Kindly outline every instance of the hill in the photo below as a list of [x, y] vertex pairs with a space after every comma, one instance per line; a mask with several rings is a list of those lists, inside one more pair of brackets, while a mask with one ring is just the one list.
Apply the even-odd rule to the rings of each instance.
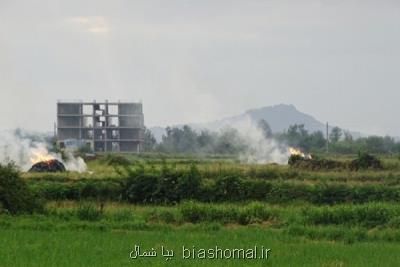
[[[208, 129], [213, 131], [217, 131], [225, 127], [236, 125], [242, 121], [250, 119], [255, 122], [257, 122], [262, 119], [268, 122], [273, 132], [281, 132], [287, 129], [290, 125], [299, 124], [304, 124], [306, 129], [312, 132], [315, 131], [325, 131], [326, 127], [325, 123], [320, 122], [311, 115], [301, 112], [294, 105], [280, 104], [279, 105], [269, 106], [255, 109], [251, 109], [239, 115], [228, 117], [218, 120], [205, 123], [188, 123], [186, 124], [197, 130]], [[157, 140], [161, 140], [163, 134], [165, 134], [165, 129], [161, 127], [153, 127], [150, 128]], [[175, 127], [181, 127], [184, 125], [175, 125]], [[359, 135], [356, 132], [355, 135]]]

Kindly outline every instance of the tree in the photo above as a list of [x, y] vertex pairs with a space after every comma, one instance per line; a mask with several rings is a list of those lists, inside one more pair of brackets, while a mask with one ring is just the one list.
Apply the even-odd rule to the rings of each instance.
[[349, 143], [353, 141], [353, 137], [351, 133], [348, 131], [344, 131], [344, 140], [345, 142], [349, 142]]
[[197, 138], [197, 142], [199, 147], [199, 152], [204, 153], [214, 153], [215, 144], [217, 140], [217, 134], [215, 133], [213, 133], [207, 130], [202, 130], [198, 136]]
[[295, 125], [290, 125], [287, 131], [282, 136], [285, 141], [291, 146], [295, 146], [308, 150], [309, 148], [307, 144], [307, 140], [309, 135], [307, 130], [305, 128], [304, 124], [293, 124]]
[[322, 131], [317, 131], [310, 134], [307, 139], [306, 147], [308, 147], [308, 150], [315, 149], [319, 149], [324, 148], [326, 144], [326, 140]]
[[390, 137], [370, 136], [366, 138], [365, 139], [365, 150], [371, 153], [387, 153], [391, 152], [392, 148], [393, 148], [395, 143], [394, 139]]
[[231, 128], [226, 128], [222, 130], [222, 131], [219, 135], [216, 144], [215, 148], [215, 152], [219, 154], [236, 154], [240, 152], [244, 149], [243, 147], [245, 143], [243, 139], [241, 138], [239, 133], [237, 129]]
[[198, 135], [190, 126], [186, 125], [183, 126], [182, 138], [181, 142], [178, 144], [182, 145], [180, 147], [180, 152], [187, 153], [195, 153], [197, 149], [198, 145], [197, 144], [197, 139]]
[[162, 141], [160, 145], [160, 151], [168, 153], [195, 153], [198, 147], [197, 140], [198, 134], [189, 126], [185, 125], [182, 129], [177, 127], [172, 127], [174, 128], [168, 127], [166, 129], [166, 135], [162, 136]]
[[329, 136], [330, 142], [332, 143], [336, 143], [341, 139], [342, 135], [342, 130], [338, 127], [333, 127]]
[[150, 130], [146, 128], [144, 134], [144, 149], [147, 153], [148, 152], [154, 151], [157, 144], [157, 140], [156, 139]]
[[43, 210], [43, 204], [40, 200], [26, 183], [24, 179], [22, 178], [18, 169], [13, 163], [9, 163], [6, 165], [0, 164], [0, 212], [2, 208], [6, 210], [12, 214], [31, 213]]
[[258, 125], [257, 125], [260, 130], [262, 131], [265, 138], [272, 138], [272, 130], [270, 126], [266, 120], [262, 119], [258, 121]]

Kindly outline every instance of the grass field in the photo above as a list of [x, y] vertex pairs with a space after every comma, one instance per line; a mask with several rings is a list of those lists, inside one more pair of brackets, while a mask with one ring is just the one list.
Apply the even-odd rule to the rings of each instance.
[[[253, 228], [242, 228], [238, 229], [224, 229], [219, 231], [181, 230], [135, 231], [116, 231], [66, 230], [56, 231], [24, 230], [0, 231], [1, 236], [0, 243], [0, 261], [2, 266], [169, 266], [311, 266], [397, 266], [400, 261], [399, 244], [380, 242], [367, 242], [350, 244], [322, 241], [315, 242], [300, 238], [290, 238], [269, 230]], [[182, 259], [182, 245], [190, 247], [194, 245], [199, 248], [211, 248], [217, 245], [223, 248], [245, 248], [264, 245], [272, 250], [267, 260], [220, 259], [216, 260], [196, 260]], [[163, 257], [149, 258], [144, 258], [133, 260], [128, 257], [135, 244], [139, 244], [146, 249], [154, 248], [159, 249], [161, 245], [174, 250], [176, 254], [175, 258], [167, 262]]]
[[[29, 215], [11, 215], [3, 211], [0, 215], [0, 266], [239, 266], [398, 266], [400, 261], [400, 212], [400, 160], [394, 156], [382, 159], [384, 169], [355, 171], [344, 170], [307, 170], [275, 165], [253, 165], [241, 164], [230, 158], [216, 158], [172, 157], [164, 159], [153, 155], [142, 157], [129, 156], [112, 160], [101, 158], [88, 162], [88, 173], [35, 174], [23, 172], [22, 177], [27, 183], [44, 201], [45, 207], [42, 212]], [[182, 259], [182, 246], [209, 249], [217, 247], [227, 249], [249, 249], [255, 246], [271, 249], [268, 259]], [[159, 253], [162, 246], [175, 251], [175, 257], [169, 261], [159, 254], [155, 257], [131, 259], [130, 254], [136, 244], [145, 250], [153, 248]], [[126, 165], [136, 170], [127, 173], [123, 170]], [[335, 158], [342, 161], [350, 158]], [[193, 184], [199, 189], [193, 191]]]

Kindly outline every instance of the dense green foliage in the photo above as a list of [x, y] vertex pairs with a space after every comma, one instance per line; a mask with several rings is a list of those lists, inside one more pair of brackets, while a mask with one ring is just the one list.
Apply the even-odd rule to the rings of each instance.
[[31, 178], [27, 180], [30, 187], [39, 195], [48, 200], [79, 200], [120, 201], [139, 204], [153, 203], [160, 204], [172, 204], [187, 200], [195, 200], [203, 202], [254, 201], [262, 201], [268, 203], [288, 203], [301, 201], [320, 205], [340, 203], [364, 203], [372, 201], [400, 201], [400, 174], [396, 172], [379, 171], [343, 172], [331, 172], [317, 171], [305, 172], [283, 166], [266, 165], [257, 167], [250, 165], [237, 166], [233, 164], [229, 165], [201, 164], [185, 163], [180, 166], [164, 162], [159, 165], [147, 164], [137, 162], [133, 165], [116, 167], [118, 175], [112, 178], [95, 179], [91, 178], [71, 179], [63, 179], [58, 176], [38, 179]]
[[182, 128], [172, 127], [174, 128], [166, 127], [166, 135], [163, 136], [161, 143], [154, 147], [153, 151], [157, 151], [165, 153], [177, 153], [196, 154], [200, 153], [205, 154], [237, 154], [244, 151], [246, 148], [246, 144], [245, 140], [236, 129], [230, 128], [225, 129], [220, 133], [216, 133], [204, 130], [199, 133], [195, 131], [189, 126], [186, 125]]
[[35, 211], [39, 211], [41, 208], [41, 204], [37, 197], [30, 190], [23, 179], [21, 179], [20, 174], [16, 167], [11, 163], [10, 164], [4, 165], [0, 164], [0, 213], [2, 208], [3, 209], [12, 214], [25, 213], [31, 213]]
[[[395, 157], [380, 158], [381, 169], [360, 168], [356, 171], [349, 168], [323, 169], [307, 169], [274, 164], [264, 165], [240, 164], [231, 158], [207, 158], [161, 157], [155, 154], [141, 155], [107, 155], [88, 162], [90, 173], [23, 173], [21, 180], [38, 196], [48, 201], [40, 214], [12, 216], [6, 213], [0, 214], [1, 239], [0, 247], [8, 256], [18, 252], [24, 256], [11, 258], [0, 252], [0, 265], [11, 266], [30, 266], [28, 259], [42, 266], [69, 266], [73, 265], [98, 266], [115, 266], [133, 264], [148, 266], [166, 264], [163, 259], [143, 259], [136, 262], [129, 262], [129, 252], [134, 243], [149, 247], [170, 246], [179, 251], [182, 245], [193, 245], [208, 248], [216, 245], [228, 247], [250, 247], [256, 244], [270, 247], [273, 251], [272, 258], [265, 263], [272, 266], [362, 266], [375, 265], [396, 266], [398, 260], [395, 251], [399, 250], [400, 234], [400, 160]], [[193, 264], [208, 266], [244, 266], [260, 266], [264, 262], [258, 261], [192, 261]], [[356, 157], [318, 158], [333, 161], [349, 166]], [[172, 263], [177, 266], [187, 266], [189, 262], [181, 261], [178, 256]], [[360, 154], [359, 164], [369, 163], [371, 159]], [[14, 168], [11, 177], [22, 176]], [[299, 251], [303, 251], [303, 258], [299, 258]]]
[[[238, 154], [248, 149], [246, 141], [247, 137], [240, 134], [238, 130], [231, 128], [226, 128], [219, 132], [212, 132], [205, 130], [198, 132], [186, 125], [181, 128], [175, 127], [167, 127], [161, 142], [157, 144], [156, 140], [150, 131], [146, 131], [146, 151], [153, 151], [167, 153], [202, 154]], [[338, 154], [356, 154], [360, 152], [379, 154], [400, 154], [400, 142], [396, 142], [393, 138], [388, 136], [382, 137], [378, 136], [374, 136], [353, 138], [350, 132], [344, 131], [337, 127], [333, 127], [330, 132], [329, 137], [329, 151]], [[303, 125], [293, 124], [285, 131], [281, 133], [273, 133], [273, 131], [265, 120], [259, 120], [258, 127], [265, 137], [277, 140], [279, 143], [294, 147], [297, 147], [305, 151], [316, 153], [325, 151], [327, 142], [326, 137], [322, 131], [310, 132]]]

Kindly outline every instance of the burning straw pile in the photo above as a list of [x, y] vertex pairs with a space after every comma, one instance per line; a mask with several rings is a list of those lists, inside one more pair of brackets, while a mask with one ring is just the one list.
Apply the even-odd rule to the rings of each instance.
[[52, 160], [42, 161], [36, 163], [30, 168], [29, 172], [64, 172], [67, 170], [66, 169], [63, 163], [55, 159], [50, 159]]
[[291, 155], [288, 160], [288, 164], [292, 167], [309, 170], [339, 170], [348, 169], [352, 171], [364, 170], [366, 169], [375, 170], [379, 170], [383, 169], [383, 167], [380, 160], [373, 156], [366, 153], [360, 153], [357, 159], [353, 160], [350, 162], [345, 162], [326, 159], [314, 159], [310, 154], [306, 154], [297, 149], [290, 148]]
[[309, 154], [307, 157], [300, 154], [292, 154], [289, 158], [288, 164], [293, 167], [310, 170], [330, 170], [341, 169], [346, 168], [346, 164], [343, 162], [325, 159], [313, 159]]
[[38, 150], [33, 152], [33, 156], [30, 160], [33, 165], [32, 166], [29, 170], [29, 172], [65, 172], [66, 170], [64, 164], [60, 161], [56, 159], [47, 152], [47, 150]]

